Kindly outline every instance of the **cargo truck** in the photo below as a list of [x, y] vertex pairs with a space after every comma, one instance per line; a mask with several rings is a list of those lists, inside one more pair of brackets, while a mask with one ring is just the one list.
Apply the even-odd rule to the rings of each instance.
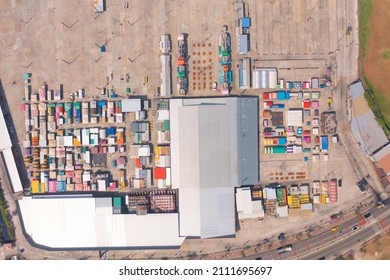
[[188, 87], [187, 66], [187, 44], [185, 38], [185, 34], [181, 33], [178, 37], [178, 49], [177, 70], [177, 88], [178, 92], [180, 95], [184, 95], [187, 93]]

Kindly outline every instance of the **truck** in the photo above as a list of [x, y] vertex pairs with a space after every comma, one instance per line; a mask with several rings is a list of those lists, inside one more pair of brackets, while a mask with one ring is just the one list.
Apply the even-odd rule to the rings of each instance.
[[178, 36], [178, 49], [177, 70], [177, 88], [178, 92], [180, 95], [184, 95], [187, 93], [188, 89], [188, 84], [187, 55], [187, 45], [186, 38], [184, 33], [183, 33]]
[[170, 35], [168, 34], [162, 34], [161, 37], [159, 45], [160, 50], [162, 53], [163, 54], [169, 54], [171, 50], [171, 42]]
[[225, 95], [229, 94], [230, 92], [230, 85], [232, 82], [231, 59], [231, 44], [230, 35], [228, 32], [224, 31], [220, 34], [219, 39], [219, 65], [220, 63], [219, 72], [220, 79], [219, 81], [221, 85], [221, 93]]

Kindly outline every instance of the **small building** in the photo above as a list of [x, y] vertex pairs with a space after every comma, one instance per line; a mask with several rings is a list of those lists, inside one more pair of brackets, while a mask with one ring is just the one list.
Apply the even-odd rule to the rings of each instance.
[[291, 110], [287, 111], [287, 126], [302, 126], [303, 122], [303, 113], [302, 109], [289, 109]]
[[253, 83], [253, 87], [254, 89], [267, 88], [276, 88], [277, 84], [278, 77], [276, 68], [260, 68], [256, 67], [253, 71], [253, 77], [252, 79]]
[[101, 13], [105, 11], [106, 7], [106, 5], [105, 0], [93, 0], [94, 4], [94, 11], [97, 13]]
[[250, 49], [249, 42], [249, 34], [241, 34], [239, 37], [239, 49], [238, 53], [240, 54], [244, 54], [248, 53]]
[[141, 99], [139, 98], [133, 98], [129, 99], [123, 99], [122, 102], [122, 111], [123, 113], [130, 112], [136, 112], [141, 111]]
[[240, 89], [249, 89], [251, 85], [251, 72], [250, 74], [251, 68], [251, 59], [249, 58], [244, 58], [239, 61], [239, 85]]
[[262, 203], [262, 200], [253, 200], [252, 197], [251, 192], [251, 188], [249, 187], [242, 187], [240, 188], [236, 188], [236, 206], [239, 219], [254, 218], [259, 218], [264, 217], [264, 211]]
[[272, 126], [283, 126], [284, 124], [284, 116], [283, 112], [272, 111], [271, 115], [271, 120]]

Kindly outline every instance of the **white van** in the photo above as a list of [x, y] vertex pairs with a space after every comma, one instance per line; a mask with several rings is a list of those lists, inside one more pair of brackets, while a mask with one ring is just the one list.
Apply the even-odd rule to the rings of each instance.
[[281, 254], [292, 250], [292, 245], [286, 245], [286, 246], [278, 248], [277, 251], [278, 254]]

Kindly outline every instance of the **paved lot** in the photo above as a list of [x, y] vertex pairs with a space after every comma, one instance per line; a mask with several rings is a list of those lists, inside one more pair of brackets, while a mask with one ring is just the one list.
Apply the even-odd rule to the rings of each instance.
[[[20, 142], [24, 139], [24, 118], [18, 114], [20, 101], [24, 96], [22, 74], [31, 71], [33, 89], [38, 89], [45, 81], [53, 90], [63, 84], [66, 95], [81, 88], [85, 88], [87, 97], [99, 96], [102, 87], [114, 88], [121, 97], [128, 86], [136, 96], [156, 97], [160, 79], [161, 62], [158, 44], [161, 34], [170, 33], [172, 40], [172, 89], [176, 96], [175, 62], [177, 57], [176, 37], [181, 33], [188, 33], [189, 73], [190, 96], [220, 95], [210, 89], [210, 82], [218, 80], [218, 37], [222, 25], [227, 24], [232, 36], [234, 80], [237, 76], [236, 66], [237, 61], [234, 25], [238, 15], [230, 1], [182, 0], [108, 1], [107, 11], [99, 15], [94, 13], [92, 1], [28, 0], [13, 0], [8, 4], [0, 3], [0, 41], [0, 77]], [[354, 56], [347, 53], [342, 57], [338, 56], [336, 49], [350, 46], [352, 38], [344, 36], [346, 26], [355, 22], [354, 9], [349, 2], [342, 6], [342, 1], [310, 0], [295, 0], [291, 1], [273, 0], [260, 1], [248, 0], [246, 7], [252, 20], [250, 56], [256, 65], [267, 67], [278, 67], [280, 77], [294, 81], [301, 81], [325, 74], [328, 66], [333, 68], [332, 77], [336, 86], [341, 76], [349, 81], [356, 75], [356, 65], [347, 63]], [[340, 189], [340, 201], [334, 206], [323, 206], [318, 210], [325, 216], [295, 217], [287, 219], [269, 219], [261, 225], [257, 220], [249, 220], [242, 223], [236, 239], [202, 240], [187, 240], [182, 249], [186, 252], [196, 251], [211, 252], [223, 251], [233, 243], [250, 245], [283, 231], [293, 231], [298, 223], [303, 227], [317, 222], [335, 211], [349, 207], [362, 197], [354, 184], [360, 175], [356, 175], [353, 166], [346, 164], [346, 155], [342, 145], [331, 145], [329, 162], [303, 163], [303, 155], [268, 156], [260, 158], [261, 176], [265, 178], [270, 173], [306, 172], [307, 181], [337, 177], [343, 177], [344, 186]], [[179, 253], [174, 250], [154, 252], [110, 252], [109, 258], [135, 258], [173, 256]], [[335, 109], [344, 111], [344, 102], [340, 95], [333, 96]], [[262, 91], [248, 90], [242, 94], [259, 95]], [[65, 257], [76, 258], [83, 253], [61, 254]], [[240, 94], [236, 80], [233, 86], [233, 93]], [[123, 78], [127, 73], [131, 76], [128, 84]], [[327, 89], [323, 96], [336, 94]], [[106, 53], [99, 52], [102, 45], [106, 46]], [[206, 67], [206, 75], [196, 72]], [[42, 258], [42, 254], [37, 253], [34, 258]], [[321, 106], [327, 106], [323, 97]], [[126, 2], [130, 3], [127, 9], [123, 6]], [[156, 118], [152, 111], [151, 121]], [[143, 85], [147, 76], [149, 82]], [[152, 140], [157, 140], [154, 132]], [[96, 258], [96, 253], [89, 253]]]
[[287, 1], [278, 0], [274, 1], [248, 1], [254, 16], [254, 23], [256, 23], [256, 31], [255, 48], [258, 55], [321, 55], [335, 50], [337, 45], [337, 12], [336, 1], [314, 0], [301, 0]]

